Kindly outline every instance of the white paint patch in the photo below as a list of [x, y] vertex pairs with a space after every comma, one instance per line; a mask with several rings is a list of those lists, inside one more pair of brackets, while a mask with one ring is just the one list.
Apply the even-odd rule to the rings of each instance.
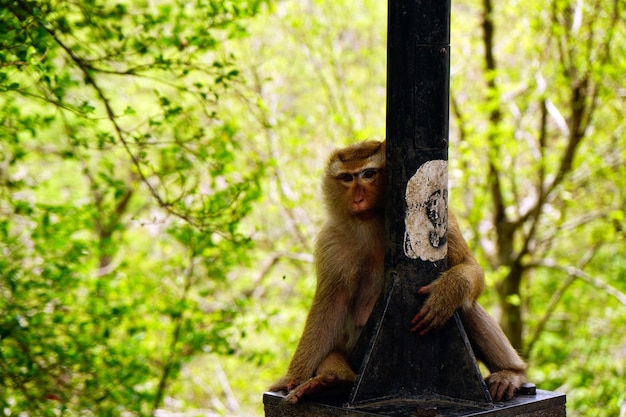
[[448, 199], [447, 180], [448, 176], [447, 161], [443, 160], [434, 160], [424, 163], [408, 181], [405, 197], [407, 205], [405, 216], [404, 254], [408, 257], [414, 259], [420, 259], [433, 262], [445, 258], [447, 251], [447, 242], [446, 238], [448, 211]]

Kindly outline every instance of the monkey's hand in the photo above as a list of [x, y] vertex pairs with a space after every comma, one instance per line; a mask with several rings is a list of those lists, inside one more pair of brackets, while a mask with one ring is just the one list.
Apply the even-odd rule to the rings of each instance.
[[456, 309], [463, 303], [463, 296], [454, 291], [454, 286], [447, 288], [442, 283], [442, 277], [423, 287], [418, 290], [418, 294], [430, 294], [420, 311], [414, 317], [411, 322], [411, 331], [417, 333], [422, 336], [441, 328], [453, 314]]
[[513, 397], [515, 390], [521, 387], [527, 380], [525, 372], [518, 372], [507, 370], [503, 370], [490, 374], [485, 380], [488, 386], [491, 395], [494, 401], [509, 400]]

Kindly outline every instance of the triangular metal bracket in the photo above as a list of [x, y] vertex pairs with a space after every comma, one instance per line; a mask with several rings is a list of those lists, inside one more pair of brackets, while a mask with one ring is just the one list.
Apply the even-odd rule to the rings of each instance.
[[410, 333], [410, 320], [423, 302], [423, 296], [418, 296], [415, 280], [402, 277], [398, 271], [389, 273], [389, 282], [387, 291], [381, 298], [353, 353], [352, 362], [356, 369], [360, 369], [348, 401], [348, 407], [396, 398], [415, 399], [427, 401], [442, 398], [459, 400], [488, 407], [493, 402], [481, 374], [476, 360], [458, 313], [440, 330], [432, 334], [421, 336]]

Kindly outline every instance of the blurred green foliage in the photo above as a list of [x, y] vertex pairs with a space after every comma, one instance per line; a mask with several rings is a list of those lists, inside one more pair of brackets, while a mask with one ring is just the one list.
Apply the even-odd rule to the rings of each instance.
[[243, 154], [236, 136], [236, 121], [221, 115], [220, 98], [238, 78], [238, 71], [222, 42], [246, 35], [245, 20], [259, 12], [265, 2], [110, 2], [20, 1], [3, 1], [0, 13], [0, 184], [0, 408], [4, 415], [153, 415], [163, 404], [168, 389], [183, 365], [200, 353], [232, 354], [236, 347], [232, 324], [247, 308], [239, 293], [229, 293], [228, 270], [246, 264], [251, 241], [239, 231], [239, 223], [259, 197], [264, 164]]
[[[0, 0], [0, 410], [5, 416], [107, 415], [262, 415], [261, 392], [284, 371], [297, 342], [315, 285], [310, 248], [323, 217], [317, 190], [327, 153], [336, 146], [385, 135], [386, 3], [372, 0], [303, 1], [52, 1]], [[626, 297], [625, 228], [626, 192], [626, 89], [621, 78], [626, 69], [626, 9], [623, 1], [483, 2], [460, 0], [453, 3], [452, 34], [450, 183], [451, 198], [465, 235], [486, 270], [488, 287], [482, 299], [529, 362], [531, 379], [539, 388], [567, 392], [569, 416], [612, 416], [626, 413]]]

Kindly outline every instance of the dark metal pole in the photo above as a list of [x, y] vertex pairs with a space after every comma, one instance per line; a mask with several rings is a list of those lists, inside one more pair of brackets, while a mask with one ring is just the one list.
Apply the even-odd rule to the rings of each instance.
[[387, 286], [355, 352], [353, 363], [360, 371], [349, 400], [352, 405], [388, 398], [457, 398], [477, 402], [491, 401], [459, 318], [456, 314], [443, 330], [425, 337], [410, 333], [410, 320], [420, 309], [426, 297], [417, 295], [418, 288], [433, 281], [446, 267], [448, 121], [449, 117], [450, 0], [389, 0], [388, 32], [387, 113], [387, 191], [386, 222], [387, 238], [385, 260]]
[[267, 416], [352, 416], [493, 415], [552, 415], [565, 416], [565, 396], [542, 392], [543, 398], [515, 399], [510, 407], [494, 406], [481, 375], [458, 314], [440, 331], [426, 336], [420, 336], [410, 333], [410, 320], [420, 309], [426, 297], [416, 295], [419, 288], [433, 281], [445, 269], [447, 217], [447, 170], [450, 33], [450, 0], [389, 0], [387, 107], [387, 186], [385, 270], [387, 285], [351, 357], [351, 365], [359, 372], [346, 406], [342, 408], [324, 404], [304, 403], [294, 407], [282, 401], [283, 396], [268, 392], [263, 396]]

